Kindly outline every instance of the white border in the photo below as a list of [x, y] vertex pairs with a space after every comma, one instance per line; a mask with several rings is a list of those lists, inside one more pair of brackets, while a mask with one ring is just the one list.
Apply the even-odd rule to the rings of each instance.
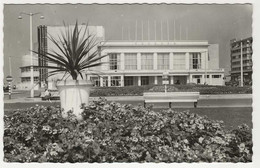
[[[0, 26], [2, 30], [0, 33], [0, 39], [2, 39], [2, 42], [0, 42], [1, 56], [0, 66], [2, 67], [0, 74], [1, 79], [3, 79], [3, 8], [3, 4], [23, 4], [48, 3], [52, 4], [57, 3], [69, 3], [73, 4], [78, 3], [98, 3], [102, 4], [109, 3], [186, 3], [188, 4], [197, 3], [201, 4], [206, 3], [225, 4], [240, 3], [253, 3], [253, 52], [254, 50], [253, 57], [253, 146], [253, 163], [194, 163], [190, 164], [186, 163], [171, 163], [173, 164], [160, 163], [156, 164], [152, 163], [138, 164], [140, 163], [127, 163], [121, 164], [117, 163], [109, 164], [110, 163], [100, 164], [79, 163], [73, 164], [67, 163], [63, 164], [39, 163], [7, 163], [3, 162], [3, 142], [2, 144], [3, 136], [3, 111], [1, 111], [0, 116], [1, 120], [0, 121], [1, 125], [0, 132], [0, 167], [7, 168], [5, 167], [20, 168], [35, 167], [39, 168], [44, 167], [63, 167], [61, 168], [70, 167], [109, 167], [124, 167], [128, 168], [139, 167], [173, 167], [184, 168], [189, 167], [198, 168], [211, 167], [218, 168], [222, 167], [235, 168], [239, 167], [244, 168], [255, 168], [260, 167], [260, 150], [259, 141], [260, 125], [258, 120], [260, 119], [260, 105], [258, 105], [260, 102], [260, 95], [259, 90], [260, 82], [259, 78], [260, 66], [259, 67], [260, 59], [260, 43], [259, 34], [256, 30], [260, 30], [259, 22], [260, 22], [260, 0], [192, 0], [181, 0], [183, 1], [171, 0], [158, 1], [152, 0], [110, 0], [112, 1], [104, 0], [88, 0], [87, 2], [84, 0], [78, 0], [76, 1], [68, 0], [16, 0], [1, 0], [0, 9], [1, 9], [0, 18], [1, 19]], [[0, 101], [0, 109], [3, 109], [3, 101]], [[2, 86], [3, 82], [0, 82], [1, 88]], [[3, 95], [2, 88], [0, 94]]]

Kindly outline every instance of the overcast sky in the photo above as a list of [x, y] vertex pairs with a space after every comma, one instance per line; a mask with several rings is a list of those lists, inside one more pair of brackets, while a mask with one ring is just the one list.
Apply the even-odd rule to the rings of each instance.
[[124, 39], [128, 39], [130, 33], [130, 39], [135, 39], [135, 25], [137, 20], [138, 26], [138, 38], [141, 39], [141, 23], [143, 20], [144, 26], [144, 39], [147, 40], [148, 24], [148, 19], [150, 24], [150, 39], [154, 40], [154, 22], [156, 19], [157, 27], [157, 40], [161, 39], [160, 30], [161, 20], [163, 24], [163, 39], [167, 40], [167, 31], [166, 27], [168, 19], [170, 30], [170, 41], [173, 37], [174, 19], [175, 23], [176, 40], [180, 39], [180, 24], [182, 29], [181, 40], [207, 40], [213, 44], [219, 44], [220, 54], [220, 67], [229, 70], [230, 66], [230, 49], [229, 45], [231, 39], [238, 38], [236, 39], [252, 37], [252, 7], [250, 4], [238, 5], [177, 5], [173, 4], [169, 5], [116, 5], [77, 5], [67, 4], [65, 5], [4, 5], [4, 78], [9, 74], [8, 56], [12, 56], [12, 74], [15, 79], [15, 83], [20, 81], [20, 77], [21, 56], [29, 53], [29, 17], [25, 17], [21, 20], [17, 19], [20, 12], [42, 12], [45, 18], [42, 21], [38, 15], [33, 18], [33, 41], [36, 42], [36, 31], [38, 25], [62, 25], [64, 21], [69, 24], [73, 24], [77, 19], [79, 23], [89, 23], [89, 25], [99, 25], [105, 27], [106, 40], [122, 40], [122, 27], [124, 27]]

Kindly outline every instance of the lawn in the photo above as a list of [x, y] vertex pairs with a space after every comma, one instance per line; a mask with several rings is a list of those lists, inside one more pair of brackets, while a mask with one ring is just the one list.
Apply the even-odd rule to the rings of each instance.
[[[222, 120], [224, 123], [226, 129], [230, 129], [235, 128], [239, 125], [243, 124], [244, 123], [248, 125], [251, 129], [253, 127], [252, 120], [252, 107], [220, 107], [218, 108], [177, 108], [174, 110], [179, 111], [183, 111], [188, 110], [193, 113], [195, 113], [202, 116], [207, 116], [209, 119], [214, 120]], [[163, 110], [161, 109], [155, 109], [153, 110], [158, 111]]]

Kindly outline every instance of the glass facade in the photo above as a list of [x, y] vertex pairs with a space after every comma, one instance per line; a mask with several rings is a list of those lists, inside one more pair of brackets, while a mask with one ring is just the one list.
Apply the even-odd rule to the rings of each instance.
[[186, 62], [185, 53], [173, 53], [173, 69], [176, 70], [182, 70], [186, 68]]
[[118, 53], [110, 53], [109, 56], [109, 60], [110, 70], [119, 70], [120, 68], [120, 54]]
[[169, 68], [169, 53], [158, 53], [157, 58], [158, 56], [158, 63], [157, 61], [158, 69], [161, 70], [168, 70]]
[[153, 68], [153, 53], [142, 53], [141, 56], [141, 69], [144, 70], [152, 70]]
[[111, 76], [111, 86], [121, 86], [121, 77], [119, 76]]
[[137, 54], [135, 53], [125, 53], [125, 69], [128, 70], [137, 70]]
[[190, 53], [190, 69], [201, 69], [201, 53]]

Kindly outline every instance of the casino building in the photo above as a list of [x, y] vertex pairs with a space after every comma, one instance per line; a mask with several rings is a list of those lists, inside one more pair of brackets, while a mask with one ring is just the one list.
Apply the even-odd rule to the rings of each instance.
[[186, 41], [108, 41], [101, 45], [101, 55], [109, 55], [102, 60], [108, 64], [104, 64], [98, 69], [101, 73], [101, 77], [87, 75], [88, 78], [93, 81], [96, 86], [130, 86], [153, 85], [161, 85], [163, 73], [167, 73], [169, 77], [169, 84], [185, 84], [190, 83], [214, 85], [224, 85], [223, 76], [224, 78], [224, 69], [219, 69], [219, 49], [218, 44], [210, 44], [206, 41], [190, 41], [184, 40]]

